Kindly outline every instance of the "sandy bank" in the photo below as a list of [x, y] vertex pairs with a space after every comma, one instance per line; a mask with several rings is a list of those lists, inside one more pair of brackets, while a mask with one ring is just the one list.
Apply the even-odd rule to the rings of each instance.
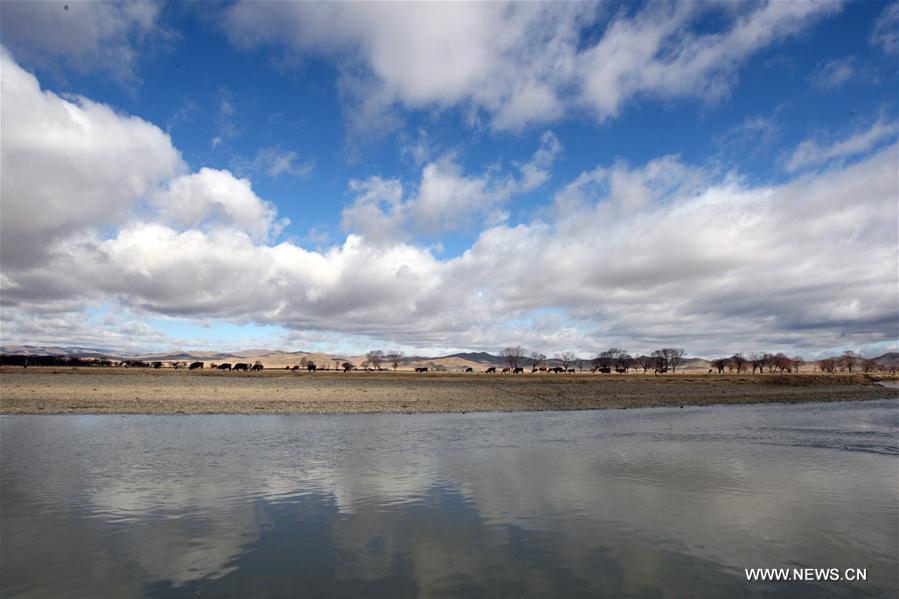
[[663, 375], [601, 375], [581, 374], [545, 375], [430, 374], [353, 372], [349, 373], [326, 372], [294, 374], [283, 371], [266, 371], [262, 373], [224, 373], [205, 371], [34, 368], [4, 367], [0, 369], [0, 414], [191, 413], [375, 413], [558, 410], [753, 403], [787, 403], [878, 399], [899, 397], [899, 391], [877, 385], [865, 376], [823, 375]]

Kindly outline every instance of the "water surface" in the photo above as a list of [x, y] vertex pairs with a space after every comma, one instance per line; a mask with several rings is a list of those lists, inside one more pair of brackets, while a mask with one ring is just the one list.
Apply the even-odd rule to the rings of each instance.
[[[0, 595], [14, 597], [484, 596], [623, 597], [782, 596], [896, 596], [899, 531], [899, 401], [860, 403], [709, 407], [552, 413], [341, 416], [9, 416], [0, 418]], [[867, 568], [868, 582], [747, 583], [744, 567]]]

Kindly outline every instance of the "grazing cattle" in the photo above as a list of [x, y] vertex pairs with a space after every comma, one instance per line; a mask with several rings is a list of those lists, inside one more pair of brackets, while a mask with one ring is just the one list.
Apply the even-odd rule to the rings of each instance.
[[495, 373], [496, 371], [496, 367], [490, 367], [485, 370], [485, 373]]
[[713, 372], [713, 370], [712, 369], [708, 369], [708, 374], [712, 374]]
[[502, 369], [502, 373], [508, 373], [510, 372], [510, 368], [507, 367]]
[[222, 370], [226, 370], [231, 371], [232, 367], [230, 363], [224, 363], [217, 366], [217, 369]]
[[416, 373], [427, 373], [429, 369], [427, 368], [429, 367], [416, 367], [415, 370]]
[[343, 368], [344, 373], [351, 371], [353, 367], [352, 365], [344, 365]]
[[609, 367], [600, 367], [595, 370], [597, 371], [604, 374], [610, 374], [611, 372], [611, 368]]
[[204, 367], [204, 362], [194, 362], [190, 364], [189, 369], [190, 370], [199, 369], [203, 369]]
[[512, 370], [513, 374], [523, 373], [524, 371], [524, 369], [520, 367], [517, 367]]
[[549, 369], [548, 368], [548, 372], [552, 372], [557, 374], [561, 373], [565, 371], [563, 368], [559, 367], [554, 367]]
[[254, 364], [251, 368], [252, 371], [262, 371], [264, 368], [265, 367], [261, 364]]
[[300, 367], [297, 365], [293, 365], [295, 366], [289, 367], [292, 372], [294, 372], [298, 371]]
[[532, 368], [532, 373], [537, 373], [538, 371], [538, 369], [536, 368]]
[[668, 367], [663, 367], [665, 368], [656, 368], [654, 372], [657, 374], [662, 374], [667, 373], [669, 369]]
[[307, 367], [307, 371], [313, 373], [317, 370], [317, 366], [314, 364], [308, 364]]
[[623, 368], [615, 368], [615, 372], [619, 374], [625, 374], [627, 371], [627, 369]]
[[469, 367], [465, 368], [464, 372], [473, 372], [473, 368], [472, 367]]
[[152, 366], [154, 369], [158, 369], [162, 367], [162, 362], [157, 361], [152, 363]]
[[567, 368], [567, 373], [576, 373], [576, 369], [572, 368], [568, 369]]
[[545, 367], [541, 367], [537, 370], [540, 372], [547, 372], [547, 368]]
[[232, 370], [237, 371], [248, 371], [250, 366], [246, 363], [236, 363], [232, 368]]

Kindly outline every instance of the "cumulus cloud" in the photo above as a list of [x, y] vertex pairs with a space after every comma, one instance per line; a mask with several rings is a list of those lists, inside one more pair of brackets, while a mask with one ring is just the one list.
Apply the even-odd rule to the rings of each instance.
[[349, 188], [357, 195], [353, 202], [342, 211], [343, 225], [348, 230], [362, 233], [367, 239], [377, 241], [409, 239], [417, 235], [433, 237], [445, 232], [461, 231], [470, 228], [478, 216], [494, 223], [505, 220], [506, 216], [501, 207], [515, 194], [530, 192], [544, 184], [550, 177], [550, 170], [563, 149], [555, 133], [548, 131], [541, 136], [540, 146], [527, 162], [516, 165], [518, 176], [490, 171], [478, 176], [466, 175], [451, 152], [424, 166], [419, 183], [410, 196], [404, 199], [404, 186], [397, 180], [385, 180], [376, 176], [364, 181], [352, 181]]
[[2, 135], [0, 139], [2, 171], [0, 206], [2, 213], [0, 248], [4, 266], [37, 261], [54, 241], [80, 230], [118, 224], [142, 198], [164, 180], [185, 170], [180, 155], [167, 135], [157, 127], [139, 118], [120, 115], [109, 107], [81, 97], [66, 99], [41, 89], [36, 77], [23, 70], [4, 49], [0, 58], [2, 69]]
[[277, 211], [274, 205], [261, 199], [253, 192], [250, 181], [246, 179], [237, 179], [229, 172], [204, 167], [197, 173], [181, 176], [168, 181], [165, 188], [153, 195], [152, 202], [162, 220], [182, 227], [210, 229], [224, 227], [232, 227], [258, 241], [268, 241], [271, 237], [275, 237], [287, 221], [276, 222]]
[[3, 3], [3, 18], [0, 25], [4, 45], [15, 53], [19, 60], [53, 70], [61, 64], [80, 72], [100, 72], [126, 84], [135, 78], [134, 69], [139, 56], [138, 48], [147, 37], [161, 33], [158, 23], [161, 4], [153, 2], [88, 2], [11, 0]]
[[815, 140], [807, 140], [798, 145], [788, 160], [785, 166], [788, 172], [793, 172], [804, 168], [818, 166], [834, 160], [847, 158], [868, 152], [884, 141], [895, 141], [897, 129], [896, 122], [889, 122], [883, 119], [879, 119], [868, 128], [854, 133], [846, 138], [829, 143]]
[[[637, 9], [610, 13], [601, 5], [577, 3], [487, 3], [394, 5], [238, 2], [227, 10], [225, 26], [233, 42], [243, 48], [276, 43], [301, 56], [318, 53], [337, 56], [343, 63], [342, 85], [353, 105], [349, 112], [355, 121], [370, 121], [396, 103], [415, 109], [463, 105], [488, 113], [493, 126], [505, 130], [558, 119], [572, 109], [586, 110], [601, 121], [617, 116], [626, 102], [641, 97], [697, 97], [707, 102], [729, 92], [738, 69], [750, 56], [840, 9], [838, 3], [778, 2], [732, 7], [703, 3], [653, 4]], [[725, 25], [719, 32], [700, 33], [695, 30], [697, 20], [719, 18]]]
[[[360, 336], [409, 346], [491, 349], [513, 341], [549, 352], [574, 348], [588, 353], [620, 344], [637, 351], [674, 343], [696, 353], [761, 349], [790, 351], [885, 342], [896, 332], [897, 145], [849, 144], [824, 156], [856, 156], [778, 185], [748, 186], [737, 173], [724, 175], [669, 155], [636, 165], [619, 162], [586, 171], [563, 187], [540, 218], [513, 226], [502, 222], [484, 228], [470, 248], [454, 258], [440, 259], [409, 236], [418, 227], [438, 224], [417, 218], [421, 211], [446, 214], [448, 228], [460, 226], [453, 213], [501, 207], [511, 194], [537, 190], [562, 147], [548, 134], [529, 162], [476, 175], [465, 174], [450, 157], [426, 164], [418, 184], [374, 177], [350, 184], [356, 198], [342, 216], [351, 232], [342, 243], [318, 252], [278, 239], [279, 219], [273, 206], [256, 196], [249, 181], [207, 167], [188, 174], [168, 136], [150, 124], [83, 99], [71, 101], [40, 90], [36, 80], [3, 55], [3, 190], [2, 317], [5, 342], [25, 342], [31, 334], [73, 344], [79, 329], [64, 326], [88, 308], [107, 303], [138, 314], [273, 324], [296, 330]], [[153, 337], [153, 330], [119, 324], [118, 333]]]

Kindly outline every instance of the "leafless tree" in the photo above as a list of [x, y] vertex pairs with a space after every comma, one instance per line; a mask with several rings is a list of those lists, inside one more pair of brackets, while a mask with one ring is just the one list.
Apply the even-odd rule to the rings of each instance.
[[400, 362], [404, 356], [404, 352], [397, 350], [390, 350], [386, 355], [387, 362], [392, 365], [394, 371], [396, 371]]
[[875, 371], [879, 369], [879, 364], [873, 359], [864, 359], [861, 364], [862, 371], [866, 373], [870, 373]]
[[611, 368], [615, 355], [616, 350], [615, 348], [598, 353], [593, 360], [593, 364], [595, 368]]
[[843, 353], [839, 359], [839, 363], [841, 367], [848, 369], [848, 370], [851, 375], [853, 367], [857, 366], [859, 362], [859, 357], [854, 351], [848, 350], [843, 352]]
[[534, 369], [538, 368], [546, 359], [546, 355], [542, 353], [538, 352], [532, 352], [530, 356], [533, 364], [532, 365]]
[[794, 372], [799, 373], [801, 367], [805, 364], [805, 360], [800, 356], [796, 355], [791, 359], [792, 363], [792, 368]]
[[500, 351], [500, 356], [505, 358], [511, 369], [519, 368], [522, 359], [526, 354], [526, 350], [520, 346], [509, 346]]
[[755, 374], [757, 370], [764, 372], [764, 367], [766, 362], [766, 358], [767, 354], [763, 354], [758, 352], [754, 352], [749, 355], [749, 361], [752, 367], [753, 374]]
[[614, 366], [618, 369], [623, 369], [626, 371], [632, 367], [634, 363], [632, 356], [623, 349], [619, 348], [614, 348], [609, 350], [613, 355]]
[[737, 373], [741, 373], [746, 367], [747, 361], [745, 357], [741, 353], [737, 353], [732, 356], [729, 360], [729, 365], [736, 369]]
[[836, 360], [833, 358], [827, 358], [819, 360], [818, 365], [821, 372], [833, 373], [836, 367]]
[[562, 367], [567, 370], [574, 362], [578, 360], [578, 357], [576, 353], [571, 351], [564, 351], [555, 355], [555, 359], [559, 361]]
[[652, 368], [654, 363], [654, 359], [650, 356], [645, 355], [641, 355], [635, 359], [635, 363], [641, 367], [644, 374], [646, 373], [648, 369]]
[[381, 370], [381, 365], [383, 362], [385, 356], [383, 350], [371, 350], [366, 355], [366, 360], [370, 366], [376, 370]]

